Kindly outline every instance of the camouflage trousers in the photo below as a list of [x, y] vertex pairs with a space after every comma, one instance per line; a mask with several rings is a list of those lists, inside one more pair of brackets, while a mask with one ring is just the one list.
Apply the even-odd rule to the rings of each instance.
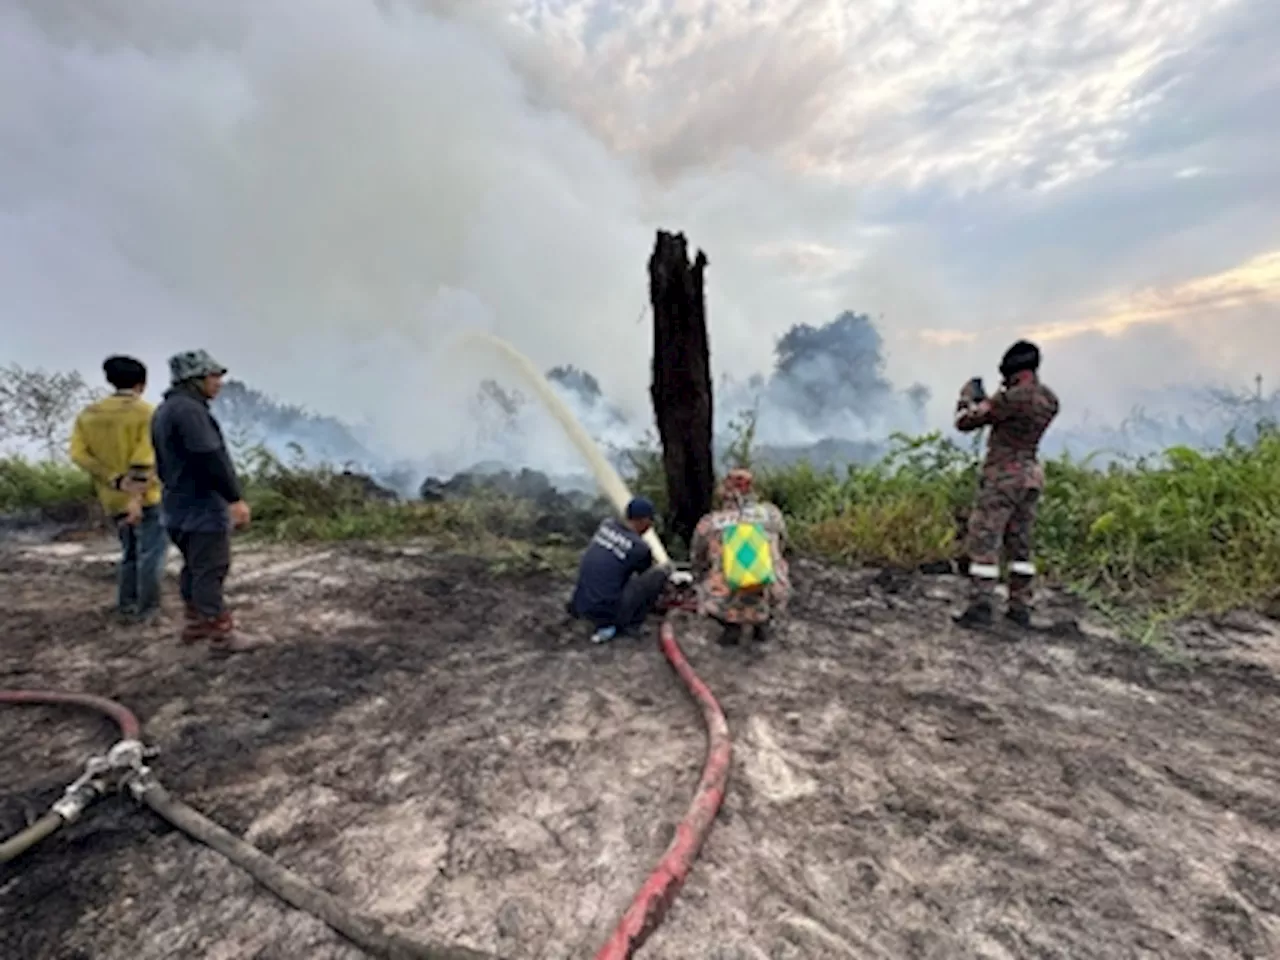
[[775, 616], [786, 612], [790, 595], [789, 572], [785, 561], [775, 552], [774, 582], [760, 590], [734, 591], [728, 587], [719, 563], [703, 577], [696, 587], [699, 613], [726, 624], [756, 625], [769, 623]]
[[970, 571], [973, 600], [991, 600], [999, 580], [1002, 549], [1008, 563], [1010, 608], [1029, 608], [1033, 598], [1033, 583], [1036, 570], [1032, 558], [1034, 529], [1041, 491], [1016, 482], [997, 483], [984, 480], [969, 518], [967, 532], [967, 551], [970, 561]]

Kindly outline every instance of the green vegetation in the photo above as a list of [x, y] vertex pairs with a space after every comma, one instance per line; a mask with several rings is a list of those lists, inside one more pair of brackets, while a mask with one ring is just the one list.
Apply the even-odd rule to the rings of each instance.
[[[1048, 483], [1038, 526], [1038, 560], [1047, 574], [1123, 620], [1129, 610], [1146, 629], [1166, 618], [1248, 604], [1273, 595], [1280, 584], [1280, 433], [1265, 430], [1253, 446], [1232, 443], [1213, 453], [1175, 447], [1157, 460], [1137, 460], [1100, 469], [1064, 458], [1047, 462]], [[757, 471], [762, 493], [785, 510], [799, 551], [837, 563], [913, 566], [958, 555], [963, 518], [975, 490], [980, 452], [934, 435], [917, 439], [897, 437], [892, 451], [880, 464], [820, 472], [806, 465]], [[257, 449], [243, 463], [254, 513], [254, 536], [274, 540], [371, 540], [427, 537], [469, 549], [484, 544], [500, 552], [515, 543], [537, 543], [541, 563], [558, 567], [572, 562], [575, 538], [548, 530], [532, 503], [495, 496], [437, 503], [390, 503], [370, 498], [361, 481], [331, 470], [284, 463]], [[0, 463], [0, 510], [50, 508], [91, 498], [88, 480], [71, 466], [3, 459]], [[663, 502], [660, 461], [651, 447], [632, 455], [632, 488]], [[751, 464], [749, 420], [728, 453], [732, 464]], [[522, 568], [530, 548], [512, 549], [513, 566]]]
[[246, 497], [253, 510], [252, 535], [276, 541], [332, 541], [409, 539], [431, 537], [456, 545], [486, 542], [540, 541], [550, 548], [570, 546], [562, 535], [538, 530], [538, 513], [528, 501], [493, 495], [431, 503], [417, 501], [399, 502], [370, 498], [361, 479], [323, 467], [305, 467], [298, 463], [287, 465], [259, 447], [245, 457]]
[[[1254, 446], [1232, 443], [1213, 453], [1175, 447], [1157, 459], [1138, 459], [1100, 469], [1064, 458], [1046, 462], [1047, 484], [1037, 529], [1037, 561], [1047, 576], [1089, 599], [1114, 617], [1150, 637], [1163, 622], [1196, 611], [1219, 611], [1272, 597], [1280, 586], [1280, 432], [1264, 431]], [[761, 491], [787, 513], [798, 549], [839, 563], [911, 566], [958, 555], [963, 537], [961, 521], [976, 489], [979, 456], [935, 435], [922, 439], [895, 438], [895, 449], [879, 465], [849, 468], [843, 475], [800, 467], [761, 472]]]
[[[1265, 398], [1260, 380], [1252, 393], [1215, 392], [1212, 400], [1257, 441], [1204, 453], [1178, 446], [1156, 458], [1132, 460], [1100, 469], [1064, 458], [1047, 462], [1047, 485], [1038, 523], [1037, 558], [1047, 577], [1074, 590], [1137, 634], [1152, 636], [1162, 622], [1195, 611], [1216, 611], [1274, 598], [1280, 590], [1280, 434], [1274, 424], [1280, 393]], [[554, 517], [530, 502], [492, 493], [439, 502], [388, 502], [360, 478], [306, 464], [301, 448], [285, 463], [239, 436], [264, 417], [277, 427], [316, 437], [322, 455], [355, 442], [345, 428], [231, 384], [225, 394], [233, 444], [254, 514], [250, 537], [286, 541], [352, 541], [425, 538], [494, 559], [497, 569], [520, 570], [571, 567], [593, 519]], [[761, 493], [784, 509], [797, 549], [833, 563], [909, 567], [957, 557], [962, 549], [963, 523], [975, 491], [981, 458], [980, 439], [963, 446], [936, 434], [921, 438], [894, 437], [889, 454], [875, 465], [823, 471], [804, 464], [782, 468], [755, 466]], [[45, 462], [0, 457], [0, 513], [40, 513], [61, 523], [79, 523], [96, 511], [90, 478], [65, 461], [66, 442], [74, 412], [99, 394], [78, 375], [10, 366], [0, 370], [0, 447], [42, 451]], [[629, 454], [629, 487], [653, 500], [662, 515], [667, 502], [661, 459], [652, 436]], [[754, 466], [756, 411], [748, 409], [731, 424], [723, 466]], [[598, 385], [587, 374], [566, 367], [553, 376], [598, 400]], [[508, 417], [521, 399], [487, 381], [484, 392]], [[841, 318], [840, 331], [865, 321]]]
[[40, 509], [50, 510], [69, 505], [83, 504], [93, 499], [92, 481], [86, 474], [67, 464], [51, 461], [34, 463], [21, 458], [0, 458], [0, 511], [13, 512]]

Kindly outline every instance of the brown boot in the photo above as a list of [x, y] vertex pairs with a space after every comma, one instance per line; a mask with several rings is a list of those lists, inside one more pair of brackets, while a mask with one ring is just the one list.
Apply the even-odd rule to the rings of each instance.
[[270, 644], [269, 639], [259, 635], [248, 633], [236, 627], [233, 617], [229, 612], [224, 612], [221, 616], [211, 621], [207, 621], [209, 643], [211, 652], [222, 655], [252, 650]]
[[184, 622], [179, 641], [184, 645], [189, 645], [209, 640], [210, 633], [208, 627], [196, 608], [187, 602], [184, 611]]

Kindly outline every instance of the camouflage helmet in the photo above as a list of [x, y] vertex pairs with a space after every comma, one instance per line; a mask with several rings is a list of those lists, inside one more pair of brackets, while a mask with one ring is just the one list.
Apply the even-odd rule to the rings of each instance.
[[175, 384], [212, 375], [221, 375], [227, 372], [226, 368], [217, 362], [207, 351], [201, 349], [182, 352], [171, 357], [169, 361], [171, 380]]

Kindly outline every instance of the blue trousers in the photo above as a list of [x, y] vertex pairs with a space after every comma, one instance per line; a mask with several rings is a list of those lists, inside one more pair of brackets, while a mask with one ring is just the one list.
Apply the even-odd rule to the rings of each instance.
[[597, 628], [611, 626], [624, 630], [641, 626], [654, 608], [668, 579], [668, 573], [656, 566], [643, 573], [633, 576], [625, 585], [612, 615], [585, 615], [574, 609], [572, 599], [566, 606], [566, 611], [576, 618], [589, 620]]
[[136, 526], [125, 525], [122, 517], [117, 519], [117, 527], [122, 548], [122, 556], [118, 571], [118, 610], [127, 615], [145, 615], [159, 609], [167, 542], [158, 507], [145, 507], [142, 512], [142, 518]]

